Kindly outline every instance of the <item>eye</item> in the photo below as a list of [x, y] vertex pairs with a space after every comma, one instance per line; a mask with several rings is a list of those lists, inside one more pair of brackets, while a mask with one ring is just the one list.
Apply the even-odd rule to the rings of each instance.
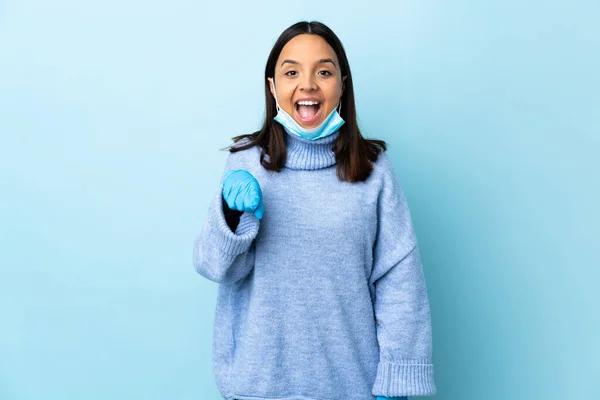
[[[321, 72], [325, 72], [327, 75], [324, 76], [329, 76], [333, 75], [330, 71], [324, 70], [320, 71]], [[293, 72], [295, 75], [296, 71], [292, 70], [291, 70], [287, 72], [283, 75], [291, 76], [292, 75], [288, 75]]]

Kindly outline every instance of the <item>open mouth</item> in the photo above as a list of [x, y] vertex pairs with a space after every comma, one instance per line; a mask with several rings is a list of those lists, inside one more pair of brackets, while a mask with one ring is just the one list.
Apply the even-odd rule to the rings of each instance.
[[309, 105], [295, 103], [295, 113], [299, 120], [306, 124], [310, 124], [318, 120], [321, 114], [322, 110], [322, 101], [317, 104]]

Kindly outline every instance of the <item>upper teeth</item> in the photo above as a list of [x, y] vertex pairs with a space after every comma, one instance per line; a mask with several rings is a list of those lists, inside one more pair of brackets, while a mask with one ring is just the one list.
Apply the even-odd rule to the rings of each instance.
[[316, 105], [320, 103], [316, 101], [300, 101], [298, 102], [297, 103], [297, 104], [302, 105]]

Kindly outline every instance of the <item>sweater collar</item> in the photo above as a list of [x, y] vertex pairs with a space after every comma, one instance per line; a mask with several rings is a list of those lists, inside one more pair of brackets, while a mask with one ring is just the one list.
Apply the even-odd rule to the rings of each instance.
[[335, 154], [331, 149], [340, 133], [339, 129], [335, 132], [325, 137], [314, 140], [310, 140], [291, 133], [288, 129], [284, 127], [287, 137], [287, 159], [285, 164], [285, 168], [296, 169], [313, 170], [328, 167], [336, 163]]

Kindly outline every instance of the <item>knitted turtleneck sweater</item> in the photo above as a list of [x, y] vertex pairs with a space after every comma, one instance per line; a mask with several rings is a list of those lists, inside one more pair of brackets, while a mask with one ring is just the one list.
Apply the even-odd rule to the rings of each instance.
[[[203, 228], [194, 241], [193, 260], [196, 271], [204, 277], [219, 284], [215, 319], [212, 361], [217, 385], [224, 399], [257, 400], [376, 400], [376, 396], [430, 396], [436, 393], [433, 373], [431, 319], [425, 279], [409, 209], [393, 165], [385, 152], [380, 154], [368, 181], [356, 183], [340, 181], [336, 176], [335, 155], [331, 149], [340, 131], [321, 139], [308, 140], [287, 132], [287, 162], [281, 172], [267, 171], [260, 163], [260, 150], [258, 146], [228, 155], [220, 184], [211, 203]], [[229, 210], [221, 193], [224, 171], [244, 168], [258, 180], [263, 194], [264, 215], [261, 221], [252, 213]]]

